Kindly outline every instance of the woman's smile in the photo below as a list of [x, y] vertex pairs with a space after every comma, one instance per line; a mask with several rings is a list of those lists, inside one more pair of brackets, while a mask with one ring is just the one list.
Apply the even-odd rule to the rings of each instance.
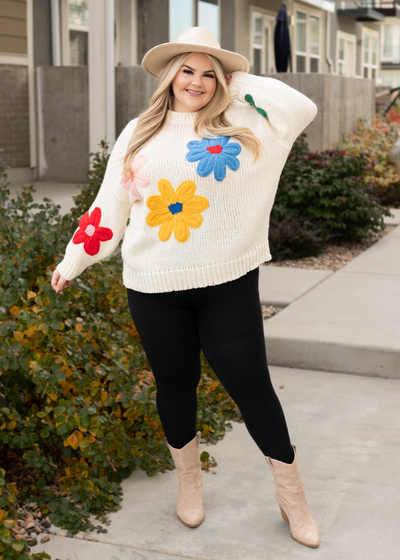
[[186, 89], [185, 91], [189, 93], [189, 95], [199, 96], [204, 92], [197, 92], [193, 90], [190, 90]]

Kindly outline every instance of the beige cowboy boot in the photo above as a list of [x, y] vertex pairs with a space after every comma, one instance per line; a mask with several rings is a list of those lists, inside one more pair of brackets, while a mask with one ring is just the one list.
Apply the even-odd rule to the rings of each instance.
[[274, 477], [276, 490], [275, 495], [277, 501], [280, 507], [282, 518], [289, 523], [292, 537], [295, 541], [303, 545], [311, 547], [319, 547], [320, 540], [317, 526], [308, 507], [305, 495], [303, 483], [301, 479], [297, 461], [296, 447], [292, 445], [294, 452], [294, 459], [292, 464], [285, 463], [267, 456], [265, 458], [269, 466]]
[[177, 474], [179, 483], [179, 487], [176, 510], [179, 520], [188, 527], [195, 527], [201, 524], [205, 518], [201, 494], [203, 484], [199, 451], [199, 442], [201, 438], [201, 433], [199, 430], [195, 437], [182, 448], [178, 449], [171, 447], [168, 443], [167, 438], [164, 438], [171, 453], [175, 465], [177, 469]]

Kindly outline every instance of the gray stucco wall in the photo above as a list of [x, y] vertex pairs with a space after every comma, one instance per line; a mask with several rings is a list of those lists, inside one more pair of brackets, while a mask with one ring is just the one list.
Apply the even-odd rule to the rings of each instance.
[[0, 157], [11, 167], [29, 167], [30, 163], [29, 108], [28, 77], [28, 66], [9, 64], [0, 64], [0, 147], [4, 151], [0, 152]]
[[358, 117], [364, 116], [371, 122], [375, 112], [375, 80], [337, 76], [326, 73], [322, 74], [303, 74], [279, 73], [268, 75], [269, 77], [282, 80], [283, 82], [296, 89], [311, 99], [318, 106], [318, 112], [314, 120], [304, 131], [307, 135], [306, 140], [311, 151], [321, 151], [334, 148], [336, 144], [342, 142], [344, 136], [349, 132], [355, 131]]
[[159, 83], [158, 79], [147, 73], [141, 66], [125, 67], [116, 67], [115, 81], [116, 83], [116, 132], [118, 136], [128, 122], [136, 117], [145, 109], [149, 106], [150, 100]]
[[33, 39], [34, 45], [33, 51], [34, 55], [34, 66], [47, 66], [52, 64], [51, 24], [50, 0], [34, 0], [33, 19], [33, 29], [34, 35]]
[[235, 17], [236, 11], [235, 2], [231, 0], [220, 0], [220, 12], [221, 30], [220, 45], [222, 49], [228, 50], [235, 51], [235, 34], [236, 30], [235, 27], [236, 15]]
[[137, 46], [137, 56], [138, 64], [140, 64], [146, 52], [155, 46], [169, 41], [169, 0], [138, 0], [137, 5], [137, 10], [138, 32], [137, 37], [138, 41]]
[[88, 91], [88, 67], [57, 67], [48, 66], [36, 68], [37, 131], [38, 141], [38, 180], [70, 182], [84, 182], [89, 166], [89, 114]]

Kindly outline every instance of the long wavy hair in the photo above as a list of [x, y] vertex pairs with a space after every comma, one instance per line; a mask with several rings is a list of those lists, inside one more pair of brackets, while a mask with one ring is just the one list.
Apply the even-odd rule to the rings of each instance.
[[[123, 163], [123, 174], [129, 173], [131, 169], [131, 162], [134, 157], [163, 127], [167, 118], [167, 111], [172, 109], [173, 94], [172, 83], [178, 71], [184, 63], [193, 53], [189, 52], [179, 54], [172, 58], [161, 72], [159, 78], [159, 86], [151, 98], [149, 108], [142, 112], [139, 116], [137, 125], [128, 146]], [[213, 135], [218, 135], [234, 137], [251, 149], [254, 155], [253, 162], [257, 161], [261, 153], [261, 143], [249, 128], [231, 125], [224, 113], [229, 101], [229, 92], [221, 62], [214, 56], [204, 53], [209, 59], [215, 73], [217, 81], [216, 89], [211, 99], [204, 107], [199, 110], [194, 122], [194, 132], [201, 137], [206, 137], [202, 131], [204, 129]]]

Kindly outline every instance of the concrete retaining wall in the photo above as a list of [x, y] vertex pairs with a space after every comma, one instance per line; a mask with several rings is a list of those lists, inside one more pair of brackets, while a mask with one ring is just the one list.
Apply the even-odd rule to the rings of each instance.
[[[88, 166], [89, 151], [88, 94], [88, 67], [41, 67], [36, 70], [37, 86], [37, 107], [39, 155], [39, 179], [48, 181], [73, 182], [84, 182]], [[336, 76], [329, 74], [302, 74], [280, 73], [267, 75], [283, 81], [309, 97], [318, 107], [318, 113], [315, 119], [304, 131], [307, 135], [306, 140], [311, 151], [333, 149], [347, 133], [356, 130], [357, 118], [362, 116], [372, 121], [375, 111], [375, 80]], [[116, 131], [118, 135], [128, 122], [149, 106], [149, 101], [157, 86], [158, 80], [145, 72], [140, 66], [128, 67], [118, 66], [116, 70]]]
[[10, 167], [16, 168], [29, 167], [30, 163], [29, 126], [29, 106], [28, 83], [28, 67], [22, 65], [0, 64], [0, 146], [3, 150], [0, 155]]
[[38, 142], [38, 179], [45, 181], [76, 182], [84, 182], [89, 168], [89, 114], [88, 91], [88, 67], [63, 67], [49, 66], [47, 67], [37, 67], [36, 72], [37, 130]]
[[145, 109], [149, 106], [150, 100], [158, 85], [158, 79], [145, 72], [141, 66], [125, 67], [121, 66], [116, 68], [115, 82], [116, 84], [116, 133], [118, 136], [128, 122], [136, 117]]
[[318, 106], [318, 113], [314, 120], [303, 132], [307, 134], [306, 139], [311, 151], [321, 151], [334, 148], [336, 144], [342, 142], [347, 133], [355, 131], [358, 117], [366, 117], [371, 123], [375, 112], [375, 80], [339, 76], [326, 73], [319, 74], [289, 73], [267, 74], [267, 76], [280, 80], [301, 92], [312, 100]]

